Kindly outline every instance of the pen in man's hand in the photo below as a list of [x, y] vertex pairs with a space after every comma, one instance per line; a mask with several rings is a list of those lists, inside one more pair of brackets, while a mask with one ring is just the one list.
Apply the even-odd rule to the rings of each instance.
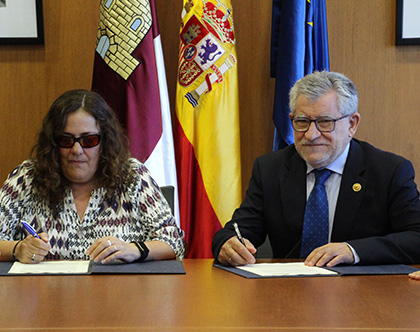
[[[41, 239], [33, 227], [29, 224], [24, 221], [21, 221], [21, 222], [23, 226], [30, 234], [39, 239]], [[49, 252], [53, 255], [55, 254], [51, 251], [53, 250], [49, 250]]]
[[233, 225], [238, 238], [241, 243], [246, 247], [244, 240], [241, 234], [238, 226], [236, 222]]

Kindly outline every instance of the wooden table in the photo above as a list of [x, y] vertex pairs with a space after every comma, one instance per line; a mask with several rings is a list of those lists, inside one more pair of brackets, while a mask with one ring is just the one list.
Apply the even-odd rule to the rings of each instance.
[[410, 280], [406, 275], [325, 277], [262, 279], [249, 279], [212, 267], [213, 260], [186, 259], [184, 263], [187, 275], [115, 275], [63, 276], [26, 276], [0, 277], [0, 331], [85, 331], [277, 331], [420, 331], [420, 281]]

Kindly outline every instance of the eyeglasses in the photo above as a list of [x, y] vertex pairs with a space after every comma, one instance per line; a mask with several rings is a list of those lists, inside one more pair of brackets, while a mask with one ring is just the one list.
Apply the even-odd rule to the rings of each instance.
[[313, 120], [306, 118], [291, 118], [293, 129], [298, 132], [304, 132], [308, 131], [312, 122], [314, 122], [316, 127], [318, 131], [323, 133], [335, 131], [335, 125], [336, 121], [338, 121], [350, 116], [352, 114], [349, 114], [336, 119], [322, 118]]
[[56, 142], [60, 147], [65, 148], [72, 148], [77, 141], [80, 144], [82, 148], [91, 148], [97, 146], [100, 142], [101, 138], [101, 134], [95, 134], [91, 135], [87, 135], [81, 136], [77, 138], [72, 136], [68, 136], [62, 135], [57, 138]]

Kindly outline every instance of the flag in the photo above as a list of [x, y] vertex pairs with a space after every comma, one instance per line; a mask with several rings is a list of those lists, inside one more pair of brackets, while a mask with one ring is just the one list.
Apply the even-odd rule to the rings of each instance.
[[[93, 74], [92, 89], [100, 94], [114, 110], [122, 124], [126, 128], [130, 144], [131, 155], [144, 163], [160, 186], [171, 185], [177, 188], [176, 167], [171, 118], [162, 49], [154, 0], [102, 0], [100, 5], [99, 22]], [[177, 190], [175, 190], [175, 215], [179, 222], [178, 197]]]
[[231, 217], [234, 210], [239, 206], [241, 199], [241, 174], [240, 151], [239, 113], [237, 78], [237, 61], [231, 0], [205, 0], [201, 1], [184, 0], [180, 40], [176, 104], [175, 137], [175, 145], [180, 201], [181, 227], [186, 232], [187, 258], [212, 258], [211, 245], [213, 236]]
[[327, 27], [325, 0], [273, 0], [272, 21], [271, 60], [271, 76], [276, 78], [273, 117], [275, 128], [273, 151], [293, 143], [293, 131], [289, 117], [289, 92], [294, 83], [302, 77], [315, 71], [329, 70], [329, 61]]

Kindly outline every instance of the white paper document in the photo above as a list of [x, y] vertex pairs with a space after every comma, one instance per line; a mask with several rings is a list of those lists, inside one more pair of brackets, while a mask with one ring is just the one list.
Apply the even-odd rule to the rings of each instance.
[[303, 262], [298, 262], [296, 263], [260, 263], [252, 264], [244, 266], [238, 266], [237, 268], [247, 271], [260, 276], [311, 276], [322, 275], [337, 276], [339, 273], [322, 268], [316, 267], [305, 266]]
[[41, 262], [38, 264], [24, 264], [19, 262], [15, 262], [11, 268], [8, 273], [11, 274], [84, 274], [88, 273], [89, 265], [90, 261], [86, 260], [82, 260], [70, 261], [63, 260], [61, 261], [49, 261]]

